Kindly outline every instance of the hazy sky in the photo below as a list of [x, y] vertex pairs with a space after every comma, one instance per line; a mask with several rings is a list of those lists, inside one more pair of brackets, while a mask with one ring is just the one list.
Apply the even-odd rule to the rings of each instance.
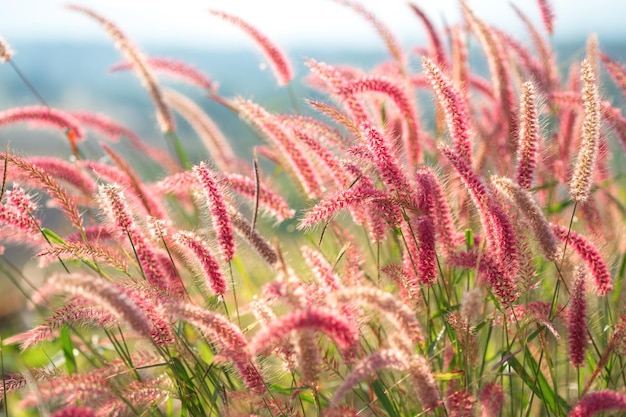
[[[229, 47], [235, 44], [244, 45], [250, 42], [240, 31], [208, 14], [207, 10], [211, 8], [232, 12], [254, 24], [270, 37], [285, 46], [303, 43], [366, 45], [379, 41], [372, 28], [357, 15], [330, 0], [75, 0], [73, 3], [89, 7], [117, 23], [132, 39], [141, 44], [162, 43], [185, 44], [208, 47]], [[0, 14], [0, 34], [10, 43], [33, 39], [54, 41], [70, 39], [85, 41], [95, 40], [106, 41], [106, 36], [93, 20], [63, 7], [66, 2], [46, 0], [2, 0], [2, 10]], [[589, 32], [596, 32], [601, 40], [619, 37], [626, 39], [626, 27], [623, 23], [626, 0], [551, 0], [557, 15], [556, 38], [563, 39], [573, 35], [583, 37]], [[423, 39], [423, 28], [409, 9], [405, 0], [361, 0], [360, 3], [373, 12], [392, 29], [402, 42], [412, 43]], [[508, 0], [468, 0], [471, 6], [480, 17], [512, 32], [522, 33], [521, 25], [512, 12]], [[458, 0], [413, 0], [442, 28], [442, 21], [455, 22], [459, 20]], [[512, 0], [536, 22], [541, 22], [535, 0]]]

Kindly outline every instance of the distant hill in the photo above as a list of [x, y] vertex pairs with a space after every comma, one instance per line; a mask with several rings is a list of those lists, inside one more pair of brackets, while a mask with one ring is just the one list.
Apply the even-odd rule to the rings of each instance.
[[[121, 60], [121, 54], [110, 44], [101, 43], [87, 44], [81, 43], [59, 44], [41, 43], [13, 44], [17, 52], [14, 61], [51, 106], [67, 109], [81, 109], [104, 113], [127, 125], [146, 138], [153, 138], [159, 144], [164, 140], [157, 130], [151, 103], [147, 94], [133, 73], [109, 73], [108, 68]], [[169, 57], [185, 61], [201, 69], [218, 82], [221, 94], [228, 97], [240, 95], [260, 103], [275, 111], [292, 112], [293, 108], [287, 89], [277, 87], [271, 71], [263, 68], [263, 58], [254, 49], [236, 50], [210, 50], [181, 48], [145, 48], [150, 55]], [[361, 49], [352, 51], [320, 47], [288, 51], [299, 80], [293, 85], [296, 96], [302, 99], [319, 96], [316, 92], [305, 87], [300, 81], [309, 71], [303, 64], [305, 57], [336, 64], [349, 64], [368, 69], [389, 57], [381, 48], [370, 51]], [[255, 140], [255, 136], [228, 111], [207, 99], [196, 89], [163, 79], [163, 84], [175, 86], [196, 99], [218, 123], [228, 136], [234, 139], [240, 148], [248, 148]], [[0, 109], [38, 103], [8, 65], [0, 65]], [[41, 152], [41, 141], [35, 140], [21, 128], [0, 130], [0, 146], [10, 139], [14, 147], [26, 151], [32, 146]], [[583, 57], [585, 41], [559, 45], [556, 49], [564, 68]], [[618, 60], [626, 61], [626, 43], [604, 43], [600, 42], [601, 49]], [[182, 138], [192, 146], [197, 143], [182, 124]], [[604, 84], [604, 94], [614, 94], [616, 89], [608, 79]], [[66, 144], [58, 138], [50, 138], [51, 151]], [[477, 71], [486, 72], [482, 59], [475, 59], [473, 64]], [[418, 56], [413, 56], [412, 67], [419, 70]], [[46, 135], [38, 132], [37, 137]], [[306, 107], [300, 103], [300, 110]], [[484, 66], [479, 68], [476, 63]]]

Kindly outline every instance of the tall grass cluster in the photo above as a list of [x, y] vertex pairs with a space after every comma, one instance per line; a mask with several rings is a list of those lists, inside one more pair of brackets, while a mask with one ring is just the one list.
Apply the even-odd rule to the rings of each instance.
[[[612, 98], [602, 96], [609, 86], [626, 94], [626, 68], [605, 54], [594, 35], [567, 66], [562, 66], [551, 44], [554, 17], [548, 0], [539, 0], [535, 18], [516, 10], [528, 33], [522, 41], [477, 16], [465, 0], [459, 2], [463, 20], [440, 32], [416, 3], [406, 6], [426, 33], [428, 42], [409, 51], [399, 45], [390, 26], [352, 0], [334, 0], [371, 24], [388, 50], [388, 59], [369, 70], [308, 59], [305, 81], [328, 99], [306, 100], [294, 94], [292, 65], [284, 52], [258, 29], [236, 16], [215, 10], [206, 19], [223, 19], [246, 33], [264, 54], [284, 92], [293, 98], [294, 112], [279, 115], [252, 99], [221, 96], [216, 83], [199, 69], [175, 59], [146, 56], [110, 18], [76, 4], [67, 7], [104, 28], [124, 58], [112, 70], [133, 70], [151, 97], [165, 146], [144, 140], [131, 129], [102, 114], [48, 107], [45, 102], [0, 111], [0, 126], [27, 122], [35, 141], [38, 128], [57, 129], [70, 143], [66, 157], [21, 154], [15, 142], [1, 154], [0, 220], [2, 242], [29, 252], [44, 278], [39, 284], [2, 254], [1, 275], [24, 294], [35, 321], [27, 331], [2, 336], [2, 406], [6, 415], [113, 416], [579, 416], [626, 411], [626, 318], [621, 287], [626, 263], [624, 184], [615, 166], [626, 146], [626, 120]], [[172, 78], [199, 88], [207, 98], [229, 109], [263, 138], [252, 160], [244, 160], [201, 103], [163, 85]], [[200, 161], [190, 158], [175, 124], [183, 119], [190, 124], [211, 157]], [[7, 41], [0, 41], [0, 59], [20, 73]], [[486, 76], [476, 71], [468, 57], [478, 50], [488, 69]], [[53, 211], [63, 216], [54, 227], [43, 227], [42, 216]], [[119, 151], [118, 140], [130, 144], [132, 153]], [[6, 362], [16, 348], [23, 358]]]

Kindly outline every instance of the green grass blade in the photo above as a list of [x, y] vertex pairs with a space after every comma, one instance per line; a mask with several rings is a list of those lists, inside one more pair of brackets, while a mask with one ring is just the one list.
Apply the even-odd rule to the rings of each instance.
[[[564, 415], [564, 410], [569, 410], [569, 406], [565, 400], [556, 393], [541, 371], [537, 368], [537, 363], [531, 353], [526, 347], [526, 359], [525, 357], [526, 369], [514, 356], [510, 356], [506, 361], [522, 380], [544, 404], [551, 412], [557, 415]], [[528, 369], [533, 373], [528, 373]]]
[[376, 379], [371, 385], [379, 401], [383, 408], [386, 412], [388, 416], [393, 417], [400, 417], [396, 409], [387, 394], [386, 389], [380, 380]]
[[74, 374], [77, 370], [77, 366], [76, 359], [74, 355], [74, 345], [71, 339], [71, 332], [68, 326], [63, 326], [60, 330], [60, 338], [61, 347], [65, 360], [66, 367], [69, 375]]

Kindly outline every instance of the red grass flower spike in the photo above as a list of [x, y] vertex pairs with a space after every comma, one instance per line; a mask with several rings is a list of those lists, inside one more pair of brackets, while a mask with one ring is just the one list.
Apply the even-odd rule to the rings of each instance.
[[617, 410], [626, 411], [626, 395], [610, 390], [604, 390], [588, 394], [582, 398], [570, 412], [569, 417], [591, 417], [602, 411]]
[[539, 124], [535, 93], [535, 89], [532, 82], [524, 82], [522, 89], [522, 93], [520, 111], [519, 136], [517, 154], [517, 183], [523, 188], [528, 189], [532, 187], [533, 177], [534, 172], [537, 161], [537, 150], [540, 137]]
[[586, 239], [583, 236], [572, 230], [569, 230], [565, 227], [553, 224], [552, 228], [556, 236], [563, 242], [568, 241], [568, 246], [572, 247], [585, 262], [589, 271], [593, 277], [597, 291], [600, 296], [606, 295], [613, 288], [610, 271], [607, 265], [603, 259], [599, 251]]
[[586, 319], [586, 307], [585, 292], [586, 270], [579, 266], [574, 270], [574, 280], [570, 302], [568, 307], [567, 324], [569, 335], [569, 355], [570, 361], [575, 367], [580, 368], [584, 364], [586, 346], [588, 341]]
[[215, 174], [208, 168], [203, 161], [199, 165], [194, 167], [193, 172], [201, 186], [208, 206], [213, 224], [222, 253], [225, 262], [229, 262], [234, 257], [235, 251], [235, 245], [232, 226], [228, 213], [226, 202], [219, 186], [218, 180]]

